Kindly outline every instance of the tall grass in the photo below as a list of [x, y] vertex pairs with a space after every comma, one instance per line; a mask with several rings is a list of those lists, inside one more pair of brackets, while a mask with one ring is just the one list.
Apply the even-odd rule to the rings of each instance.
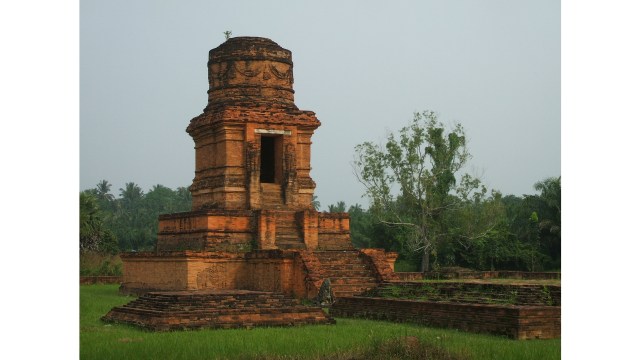
[[460, 332], [453, 330], [427, 328], [417, 325], [339, 318], [336, 325], [325, 325], [283, 328], [266, 328], [219, 330], [182, 331], [159, 333], [146, 331], [130, 326], [104, 323], [99, 319], [112, 308], [129, 302], [134, 298], [117, 295], [117, 285], [87, 285], [80, 288], [80, 359], [286, 359], [305, 359], [360, 358], [391, 339], [404, 338], [417, 338], [421, 343], [442, 348], [453, 356], [474, 359], [560, 359], [560, 340], [538, 340], [518, 341], [500, 337]]

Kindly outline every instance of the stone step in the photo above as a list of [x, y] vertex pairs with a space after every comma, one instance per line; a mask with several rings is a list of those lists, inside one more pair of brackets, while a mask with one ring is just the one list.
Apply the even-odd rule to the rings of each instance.
[[262, 204], [284, 204], [284, 201], [283, 197], [278, 194], [272, 194], [274, 195], [268, 194], [263, 194], [262, 199]]
[[358, 295], [366, 291], [374, 288], [378, 286], [376, 274], [370, 267], [368, 263], [361, 257], [359, 251], [355, 250], [345, 250], [341, 251], [322, 251], [314, 252], [321, 264], [325, 275], [331, 280], [331, 286], [333, 291], [336, 296], [341, 297]]
[[276, 223], [276, 229], [285, 229], [298, 230], [300, 227], [296, 224], [280, 224]]
[[314, 252], [315, 255], [320, 258], [335, 257], [359, 257], [359, 252], [356, 250], [339, 250], [337, 251], [318, 251]]
[[370, 271], [368, 265], [359, 263], [345, 264], [326, 264], [321, 262], [325, 271], [347, 272], [354, 271]]
[[288, 242], [284, 243], [276, 241], [276, 245], [279, 249], [286, 250], [290, 250], [295, 249], [300, 250], [304, 250], [306, 249], [306, 245], [302, 242]]
[[302, 236], [296, 233], [286, 232], [288, 233], [280, 233], [276, 232], [276, 239], [300, 239], [302, 242]]
[[362, 285], [358, 286], [354, 285], [340, 285], [332, 286], [332, 290], [335, 296], [339, 297], [342, 296], [352, 296], [359, 295], [365, 292], [374, 288], [376, 284], [372, 284], [370, 285]]
[[343, 277], [346, 273], [354, 277], [371, 277], [371, 272], [368, 268], [343, 270], [341, 269], [332, 269], [324, 268], [323, 270], [325, 276], [330, 278], [337, 277]]
[[359, 257], [355, 256], [347, 257], [349, 256], [327, 256], [323, 257], [318, 257], [319, 260], [323, 263], [365, 263], [363, 259]]
[[363, 288], [368, 287], [373, 288], [377, 286], [378, 285], [377, 283], [372, 281], [373, 282], [352, 283], [335, 283], [335, 285], [332, 278], [332, 280], [331, 287], [341, 291], [348, 288]]
[[366, 277], [329, 277], [331, 282], [331, 286], [338, 285], [348, 284], [359, 285], [363, 284], [366, 285], [371, 285], [369, 284], [377, 285], [375, 277], [368, 276]]

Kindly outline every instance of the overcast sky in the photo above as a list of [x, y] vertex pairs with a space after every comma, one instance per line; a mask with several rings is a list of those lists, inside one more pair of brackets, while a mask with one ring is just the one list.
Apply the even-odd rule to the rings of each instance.
[[223, 31], [230, 30], [234, 36], [257, 36], [270, 38], [293, 53], [295, 102], [300, 109], [314, 111], [322, 124], [312, 139], [312, 174], [322, 209], [342, 199], [348, 204], [368, 204], [351, 168], [355, 146], [365, 141], [381, 142], [390, 131], [396, 131], [409, 123], [415, 111], [435, 110], [445, 124], [461, 123], [467, 132], [472, 158], [465, 171], [480, 177], [487, 186], [507, 194], [532, 194], [535, 181], [560, 175], [560, 2], [546, 0], [393, 1], [98, 1], [80, 1], [80, 190], [94, 187], [102, 179], [108, 180], [116, 197], [126, 182], [136, 182], [146, 191], [157, 183], [173, 188], [190, 185], [194, 175], [194, 143], [185, 130], [191, 118], [200, 114], [207, 103], [207, 52], [224, 42]]

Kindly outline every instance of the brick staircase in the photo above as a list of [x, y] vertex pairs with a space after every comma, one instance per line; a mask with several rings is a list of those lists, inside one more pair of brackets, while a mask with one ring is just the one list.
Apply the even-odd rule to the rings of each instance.
[[280, 184], [268, 183], [261, 183], [262, 200], [262, 207], [266, 209], [284, 209], [284, 201], [282, 193], [282, 188]]
[[276, 246], [280, 249], [306, 249], [303, 238], [302, 232], [296, 218], [296, 213], [292, 211], [280, 211], [276, 213]]
[[375, 273], [368, 263], [361, 257], [359, 251], [355, 250], [348, 250], [346, 251], [320, 251], [314, 252], [321, 264], [325, 277], [330, 279], [332, 289], [336, 297], [347, 297], [356, 295], [376, 287], [378, 283]]
[[189, 329], [216, 328], [248, 328], [258, 326], [289, 326], [313, 324], [335, 324], [335, 320], [325, 314], [321, 308], [301, 305], [299, 301], [285, 295], [276, 293], [240, 290], [203, 290], [199, 291], [151, 292], [123, 306], [113, 308], [102, 320], [108, 322], [125, 323], [138, 326], [155, 331], [163, 331]]

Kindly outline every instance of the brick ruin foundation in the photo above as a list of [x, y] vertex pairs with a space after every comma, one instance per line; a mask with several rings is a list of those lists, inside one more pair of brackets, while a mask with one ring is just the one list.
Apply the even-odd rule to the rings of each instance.
[[560, 286], [451, 283], [399, 282], [388, 282], [358, 296], [337, 299], [330, 312], [332, 316], [361, 318], [423, 324], [429, 326], [452, 328], [468, 331], [501, 335], [516, 339], [544, 339], [559, 338], [561, 334]]
[[[392, 268], [397, 254], [378, 249], [355, 250], [351, 244], [348, 213], [326, 213], [316, 211], [312, 205], [315, 183], [310, 176], [311, 138], [320, 123], [312, 111], [299, 110], [294, 102], [292, 53], [269, 39], [252, 37], [235, 37], [228, 40], [208, 53], [208, 103], [202, 113], [191, 120], [186, 130], [195, 142], [195, 176], [189, 189], [192, 195], [192, 211], [161, 215], [155, 252], [122, 253], [123, 273], [121, 292], [140, 294], [161, 291], [181, 292], [180, 301], [188, 303], [183, 297], [203, 291], [245, 291], [278, 293], [299, 298], [314, 298], [324, 279], [330, 278], [336, 296], [351, 296], [372, 288], [383, 281], [397, 280]], [[148, 306], [158, 311], [151, 298], [148, 303], [115, 309], [106, 316], [106, 320], [140, 323], [149, 312], [142, 310], [134, 316], [132, 306]], [[153, 320], [163, 329], [174, 320]], [[282, 324], [292, 323], [282, 316]], [[270, 315], [272, 325], [278, 316]]]

